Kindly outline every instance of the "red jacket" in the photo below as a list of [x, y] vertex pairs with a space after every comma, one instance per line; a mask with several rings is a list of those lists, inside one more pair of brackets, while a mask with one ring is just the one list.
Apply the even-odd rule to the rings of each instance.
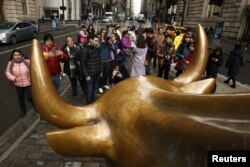
[[[64, 52], [62, 56], [56, 56], [56, 55], [52, 57], [49, 57], [48, 61], [47, 59], [46, 61], [49, 71], [51, 75], [52, 76], [53, 76], [57, 75], [61, 73], [61, 67], [60, 62], [65, 62], [67, 60], [67, 56]], [[48, 53], [52, 51], [52, 48], [56, 48], [56, 50], [58, 50], [62, 51], [57, 45], [53, 44], [51, 48], [49, 48], [44, 45], [43, 45], [41, 49], [43, 53], [46, 52]]]

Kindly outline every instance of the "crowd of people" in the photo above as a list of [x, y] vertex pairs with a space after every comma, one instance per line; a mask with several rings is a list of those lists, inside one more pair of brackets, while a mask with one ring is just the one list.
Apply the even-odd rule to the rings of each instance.
[[[87, 27], [83, 25], [80, 30], [76, 39], [70, 36], [65, 37], [65, 45], [61, 47], [56, 45], [53, 37], [50, 33], [44, 34], [44, 42], [41, 48], [43, 56], [47, 64], [55, 89], [59, 90], [61, 81], [60, 77], [62, 72], [66, 74], [69, 78], [72, 90], [72, 97], [78, 96], [77, 85], [79, 84], [86, 97], [86, 103], [90, 104], [95, 101], [97, 92], [102, 93], [108, 90], [114, 85], [127, 78], [132, 77], [148, 75], [153, 75], [152, 69], [158, 72], [158, 77], [168, 80], [171, 65], [175, 62], [176, 77], [186, 70], [195, 55], [195, 40], [192, 33], [181, 34], [181, 32], [172, 33], [170, 30], [160, 26], [156, 31], [152, 28], [129, 26], [122, 31], [120, 26], [115, 27], [111, 32], [109, 27], [102, 27], [99, 32], [96, 32], [92, 24]], [[24, 56], [20, 50], [14, 50], [12, 54], [6, 69], [6, 76], [15, 86], [21, 110], [20, 118], [26, 116], [25, 97], [33, 104], [30, 93], [29, 66], [29, 60]], [[232, 89], [236, 87], [235, 82], [235, 78], [238, 73], [240, 65], [242, 67], [242, 55], [240, 46], [237, 45], [230, 55], [226, 63], [228, 70], [229, 78], [225, 82], [233, 81]], [[224, 59], [222, 48], [218, 46], [209, 56], [206, 71], [206, 78], [214, 78], [216, 79], [219, 67], [222, 66]], [[63, 63], [63, 68], [60, 64]]]

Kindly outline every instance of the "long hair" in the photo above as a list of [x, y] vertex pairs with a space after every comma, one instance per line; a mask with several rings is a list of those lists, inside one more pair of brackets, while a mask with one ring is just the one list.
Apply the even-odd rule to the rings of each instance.
[[137, 39], [136, 44], [137, 48], [146, 48], [147, 46], [146, 40], [144, 36], [143, 35], [139, 35]]
[[14, 51], [13, 49], [10, 57], [9, 56], [9, 61], [11, 61], [13, 59], [15, 51], [16, 52], [17, 52], [21, 54], [21, 56], [25, 58], [26, 59], [28, 58], [24, 57], [22, 52], [20, 52], [22, 51], [18, 49], [14, 49]]

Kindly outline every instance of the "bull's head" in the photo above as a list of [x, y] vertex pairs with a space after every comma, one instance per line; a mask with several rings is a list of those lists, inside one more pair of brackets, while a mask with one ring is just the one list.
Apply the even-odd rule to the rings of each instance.
[[53, 148], [57, 152], [64, 155], [77, 156], [102, 156], [112, 160], [122, 167], [169, 167], [173, 166], [180, 167], [196, 167], [205, 166], [205, 161], [208, 150], [233, 149], [250, 149], [250, 131], [249, 94], [213, 95], [203, 95], [210, 92], [215, 82], [214, 79], [199, 81], [206, 65], [208, 54], [207, 40], [202, 28], [199, 24], [197, 29], [196, 50], [195, 55], [188, 69], [180, 76], [172, 81], [166, 81], [162, 79], [151, 76], [134, 77], [126, 80], [118, 84], [102, 96], [93, 104], [82, 107], [73, 106], [64, 102], [58, 95], [51, 81], [45, 62], [42, 57], [38, 41], [34, 40], [31, 61], [32, 94], [36, 110], [49, 122], [65, 130], [51, 132], [46, 134], [49, 143]]

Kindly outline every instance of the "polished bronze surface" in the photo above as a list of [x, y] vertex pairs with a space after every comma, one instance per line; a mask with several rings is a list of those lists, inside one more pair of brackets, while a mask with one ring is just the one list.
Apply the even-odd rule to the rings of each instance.
[[120, 167], [197, 167], [206, 166], [207, 150], [236, 150], [245, 150], [250, 149], [250, 143], [249, 98], [249, 94], [213, 95], [203, 95], [210, 92], [216, 82], [212, 79], [199, 81], [206, 65], [207, 55], [207, 42], [202, 28], [199, 24], [197, 28], [197, 36], [196, 53], [193, 59], [193, 63], [187, 71], [173, 81], [168, 81], [152, 76], [145, 76], [130, 78], [118, 84], [101, 96], [94, 104], [81, 107], [72, 106], [64, 102], [57, 94], [53, 86], [45, 63], [41, 55], [38, 41], [34, 40], [31, 61], [32, 94], [36, 109], [43, 117], [51, 123], [59, 127], [68, 129], [45, 134], [49, 143], [53, 148], [57, 152], [64, 155], [75, 156], [102, 156], [112, 160]]

